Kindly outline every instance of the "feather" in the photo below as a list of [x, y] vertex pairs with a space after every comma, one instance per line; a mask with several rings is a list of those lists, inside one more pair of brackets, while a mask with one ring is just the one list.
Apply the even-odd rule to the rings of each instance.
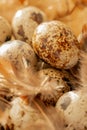
[[0, 111], [4, 111], [3, 112], [8, 108], [11, 108], [11, 106], [10, 102], [12, 98], [12, 94], [9, 89], [5, 88], [0, 88]]
[[37, 122], [38, 123], [33, 122], [29, 124], [29, 126], [25, 129], [27, 130], [31, 129], [29, 130], [37, 130], [35, 129], [42, 130], [50, 130], [48, 129], [53, 130], [64, 130], [65, 126], [64, 128], [64, 116], [62, 112], [60, 110], [59, 112], [57, 111], [56, 110], [54, 107], [50, 106], [48, 107], [43, 104], [44, 103], [39, 100], [35, 98], [32, 102], [32, 106], [33, 104], [37, 110], [38, 109], [43, 118], [43, 121]]
[[2, 124], [3, 125], [8, 122], [7, 121], [9, 114], [9, 110], [6, 106], [7, 109], [4, 111], [3, 112], [0, 108], [0, 126]]
[[[9, 111], [11, 107], [10, 100], [11, 102], [12, 95], [8, 89], [4, 88], [0, 88], [0, 124], [3, 124], [4, 125], [7, 121], [9, 113]], [[10, 94], [11, 94], [11, 95], [10, 96]]]
[[[26, 94], [33, 93], [31, 94], [35, 94], [38, 90], [36, 87], [37, 84], [36, 81], [39, 82], [37, 77], [37, 80], [36, 77], [38, 76], [34, 76], [33, 72], [31, 70], [27, 72], [26, 68], [24, 65], [24, 70], [25, 70], [23, 74], [24, 75], [23, 77], [19, 75], [18, 74], [13, 66], [10, 61], [7, 61], [7, 60], [0, 57], [0, 74], [2, 75], [2, 79], [0, 83], [6, 86], [7, 84], [7, 87], [11, 89], [11, 88], [15, 90], [15, 89], [19, 91], [17, 92], [22, 92]], [[21, 72], [20, 74], [22, 75]], [[39, 88], [39, 85], [38, 86]]]
[[[23, 59], [24, 69], [22, 72], [24, 72], [23, 75], [20, 71], [20, 73], [16, 72], [15, 68], [14, 67], [9, 60], [8, 62], [7, 60], [0, 57], [0, 90], [1, 94], [0, 101], [0, 109], [1, 111], [3, 107], [5, 108], [9, 108], [10, 111], [9, 103], [10, 104], [6, 99], [2, 98], [5, 95], [9, 95], [9, 93], [11, 93], [14, 95], [19, 96], [23, 99], [23, 97], [25, 101], [26, 100], [28, 99], [30, 103], [31, 104], [35, 105], [36, 109], [38, 109], [42, 116], [44, 120], [44, 122], [38, 122], [36, 125], [33, 121], [26, 130], [37, 130], [35, 129], [42, 130], [64, 130], [64, 117], [63, 113], [59, 111], [58, 113], [55, 108], [55, 107], [50, 106], [48, 107], [44, 105], [41, 101], [36, 98], [37, 93], [41, 92], [39, 91], [44, 91], [44, 86], [51, 86], [50, 89], [50, 93], [53, 94], [53, 89], [52, 84], [55, 85], [55, 82], [53, 81], [48, 83], [49, 78], [47, 77], [39, 77], [42, 75], [37, 75], [39, 74], [35, 72], [34, 68], [30, 68], [30, 70], [27, 69], [27, 65], [25, 59]], [[0, 116], [0, 123], [3, 119], [3, 118], [7, 116], [7, 112], [6, 111], [9, 109], [7, 109], [3, 112], [2, 110], [2, 119]], [[6, 114], [5, 116], [4, 114], [6, 112]], [[10, 88], [10, 92], [9, 91]], [[30, 100], [31, 99], [33, 100]]]
[[79, 35], [78, 40], [80, 44], [82, 50], [86, 52], [87, 52], [87, 23], [83, 25], [81, 34]]
[[80, 83], [83, 88], [87, 88], [87, 53], [83, 52], [81, 52], [80, 65], [79, 73], [80, 77], [79, 75], [80, 81]]
[[56, 130], [60, 129], [63, 130], [64, 126], [64, 116], [62, 112], [58, 111], [56, 111], [56, 109], [54, 107], [50, 106], [46, 107], [42, 102], [36, 99], [35, 100], [34, 102], [35, 104], [42, 114], [45, 119], [45, 120], [52, 130]]
[[[23, 59], [22, 58], [23, 62], [22, 60], [24, 66], [22, 72], [21, 74], [21, 72], [17, 72], [15, 69], [15, 68], [11, 63], [10, 61], [5, 59], [1, 57], [0, 58], [0, 86], [6, 87], [9, 88], [15, 92], [17, 93], [15, 94], [30, 95], [34, 96], [36, 95], [40, 92], [46, 93], [46, 91], [53, 95], [53, 91], [56, 87], [55, 88], [53, 87], [58, 85], [54, 83], [56, 82], [53, 80], [50, 81], [48, 76], [43, 76], [43, 74], [41, 74], [37, 73], [35, 69], [31, 67], [28, 69], [26, 60], [22, 57]], [[50, 87], [47, 87], [48, 86]]]

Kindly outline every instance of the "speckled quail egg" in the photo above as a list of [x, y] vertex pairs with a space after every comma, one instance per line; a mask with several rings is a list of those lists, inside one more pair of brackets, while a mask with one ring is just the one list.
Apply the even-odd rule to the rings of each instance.
[[24, 68], [27, 68], [36, 66], [37, 62], [37, 58], [33, 50], [30, 45], [25, 42], [18, 40], [15, 40], [6, 42], [2, 45], [1, 44], [0, 51], [0, 56], [10, 61], [18, 73], [19, 72], [23, 72]]
[[8, 119], [3, 123], [1, 123], [1, 127], [0, 128], [4, 129], [15, 130], [21, 130], [19, 129], [24, 130], [28, 130], [32, 124], [34, 125], [36, 124], [37, 126], [40, 122], [40, 124], [44, 124], [44, 119], [39, 110], [33, 103], [31, 104], [28, 103], [26, 99], [24, 100], [19, 97], [15, 97], [17, 98], [14, 98], [12, 102], [9, 104], [11, 104], [11, 108], [9, 108], [7, 112], [8, 112], [8, 115], [6, 119]]
[[46, 21], [47, 18], [46, 17], [45, 13], [43, 11], [36, 7], [30, 6], [28, 7], [26, 7], [22, 9], [17, 11], [14, 16], [12, 21], [12, 25], [13, 31], [15, 38], [26, 42], [31, 45], [32, 40], [32, 36], [35, 29], [38, 25], [39, 24], [45, 21]]
[[65, 126], [65, 130], [86, 130], [87, 128], [87, 94], [86, 90], [87, 92], [87, 88], [85, 91], [82, 90], [69, 92], [60, 97], [60, 98], [57, 103], [56, 105], [56, 109], [59, 110], [63, 111], [65, 118], [65, 123], [66, 121]]
[[79, 50], [78, 48], [79, 44], [76, 37], [75, 36], [71, 30], [63, 23], [59, 21], [54, 20], [54, 21], [45, 22], [41, 24], [35, 29], [34, 34], [32, 40], [32, 45], [34, 49], [34, 50], [38, 56], [46, 62], [50, 64], [51, 66], [62, 69], [68, 69], [72, 67], [77, 63], [79, 55]]
[[52, 68], [46, 68], [48, 69], [43, 69], [38, 72], [38, 73], [42, 79], [44, 79], [41, 85], [41, 87], [42, 87], [40, 92], [38, 93], [36, 97], [43, 101], [45, 104], [46, 105], [50, 105], [48, 104], [55, 106], [56, 103], [60, 96], [61, 96], [65, 93], [69, 91], [70, 91], [70, 86], [71, 88], [70, 84], [72, 84], [70, 78], [69, 80], [69, 76], [70, 76], [68, 72], [64, 71], [57, 70]]
[[1, 44], [6, 41], [10, 40], [11, 36], [11, 27], [9, 23], [4, 17], [0, 16], [0, 44]]

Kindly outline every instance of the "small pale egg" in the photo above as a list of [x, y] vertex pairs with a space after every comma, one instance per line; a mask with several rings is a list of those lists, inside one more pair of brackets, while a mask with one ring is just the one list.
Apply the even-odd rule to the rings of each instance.
[[31, 6], [27, 7], [26, 7], [17, 11], [14, 16], [12, 22], [12, 26], [14, 35], [16, 39], [24, 41], [31, 45], [32, 40], [32, 36], [35, 29], [38, 25], [39, 24], [45, 21], [46, 21], [47, 18], [46, 17], [45, 13], [41, 10], [38, 8]]
[[75, 91], [69, 92], [60, 97], [60, 98], [57, 103], [56, 105], [56, 109], [62, 111], [64, 113], [65, 121], [65, 130], [86, 130], [87, 128], [87, 93], [86, 91], [78, 90], [80, 91]]
[[32, 40], [32, 45], [34, 49], [34, 50], [38, 56], [46, 62], [50, 64], [52, 66], [56, 68], [64, 69], [68, 69], [72, 67], [77, 63], [79, 55], [79, 50], [78, 48], [79, 44], [76, 37], [75, 36], [71, 30], [63, 23], [59, 21], [48, 21], [50, 22], [45, 22], [41, 24], [35, 29], [34, 34]]
[[34, 124], [33, 126], [35, 127], [34, 125], [38, 125], [36, 126], [40, 125], [38, 124], [42, 125], [40, 124], [44, 125], [45, 123], [44, 119], [38, 108], [33, 105], [33, 102], [32, 105], [27, 102], [26, 100], [23, 100], [19, 97], [17, 97], [13, 99], [11, 103], [10, 101], [11, 107], [7, 110], [9, 111], [5, 112], [7, 115], [6, 119], [7, 119], [6, 121], [2, 123], [1, 121], [0, 124], [0, 129], [5, 130], [5, 129], [8, 130], [6, 129], [11, 130], [29, 130], [29, 129], [33, 127], [30, 125]]
[[4, 43], [0, 48], [0, 56], [8, 60], [10, 60], [10, 61], [17, 71], [20, 72], [24, 70], [24, 68], [34, 67], [37, 63], [37, 59], [35, 54], [33, 50], [30, 45], [29, 45], [25, 42], [18, 40], [12, 40], [14, 41], [9, 41]]
[[[65, 70], [65, 72], [51, 68], [46, 68], [48, 69], [43, 69], [38, 72], [38, 73], [43, 80], [41, 81], [43, 81], [41, 85], [42, 86], [41, 91], [37, 94], [37, 98], [39, 98], [41, 100], [47, 105], [49, 104], [55, 106], [56, 103], [60, 96], [69, 91], [70, 91], [70, 87], [68, 83], [69, 83], [70, 83], [69, 76], [69, 75]], [[66, 78], [67, 80], [65, 80]], [[68, 82], [66, 81], [68, 80]]]
[[0, 16], [0, 44], [2, 44], [2, 43], [11, 39], [11, 27], [9, 23], [5, 18]]
[[[19, 129], [24, 130], [26, 130], [24, 129], [28, 130], [29, 127], [32, 123], [37, 124], [40, 122], [44, 123], [42, 122], [44, 122], [42, 115], [41, 115], [39, 110], [36, 108], [35, 107], [35, 106], [30, 105], [24, 101], [20, 98], [15, 98], [12, 103], [12, 107], [9, 114], [10, 117], [10, 121], [13, 125], [14, 126], [14, 130], [21, 130]], [[9, 126], [11, 125], [10, 123]], [[8, 122], [9, 124], [9, 121]]]

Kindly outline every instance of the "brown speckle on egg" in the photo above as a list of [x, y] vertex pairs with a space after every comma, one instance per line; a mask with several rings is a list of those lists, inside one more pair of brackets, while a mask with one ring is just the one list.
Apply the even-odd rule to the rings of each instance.
[[[48, 69], [43, 69], [38, 72], [39, 76], [40, 74], [41, 79], [42, 77], [47, 78], [46, 84], [45, 82], [43, 86], [42, 84], [42, 88], [41, 90], [37, 95], [36, 97], [43, 101], [45, 104], [46, 105], [51, 105], [55, 106], [56, 103], [59, 98], [60, 97], [65, 93], [69, 91], [70, 91], [70, 87], [67, 82], [68, 81], [64, 81], [63, 79], [64, 77], [69, 78], [69, 74], [66, 72], [65, 72], [51, 68], [46, 68]], [[70, 82], [69, 80], [68, 82]]]
[[47, 18], [46, 17], [45, 13], [43, 11], [36, 7], [30, 6], [28, 7], [26, 7], [21, 9], [16, 12], [14, 16], [12, 21], [12, 25], [13, 33], [16, 39], [24, 41], [31, 45], [32, 43], [32, 36], [35, 29], [38, 25], [39, 24], [42, 22], [46, 21]]
[[5, 43], [3, 42], [7, 41], [11, 39], [11, 27], [9, 23], [5, 18], [0, 16], [0, 44]]
[[77, 63], [79, 55], [79, 50], [78, 48], [79, 44], [75, 36], [69, 28], [64, 24], [58, 21], [52, 21], [48, 22], [45, 22], [41, 24], [35, 29], [32, 42], [32, 47], [33, 45], [34, 50], [38, 56], [46, 62], [50, 64], [52, 66], [58, 68], [68, 69], [72, 67]]
[[41, 14], [39, 13], [37, 13], [33, 12], [32, 14], [31, 12], [31, 17], [30, 18], [37, 22], [39, 25], [42, 21], [43, 23], [43, 18]]
[[28, 37], [25, 36], [25, 33], [22, 25], [21, 24], [18, 28], [18, 32], [17, 32], [21, 37], [22, 35], [22, 41], [24, 41], [28, 40]]
[[60, 98], [56, 104], [56, 109], [62, 111], [64, 113], [65, 121], [67, 125], [66, 129], [64, 130], [75, 130], [73, 129], [78, 130], [78, 129], [81, 130], [86, 130], [87, 126], [87, 94], [85, 90], [80, 90], [76, 91], [68, 92], [67, 93], [60, 97]]

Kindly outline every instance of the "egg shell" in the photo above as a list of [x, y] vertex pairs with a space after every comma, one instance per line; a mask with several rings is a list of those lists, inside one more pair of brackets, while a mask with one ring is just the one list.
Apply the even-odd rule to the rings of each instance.
[[43, 69], [38, 72], [38, 73], [42, 79], [44, 79], [43, 81], [44, 83], [44, 80], [46, 80], [44, 84], [42, 83], [42, 88], [40, 92], [38, 93], [36, 97], [43, 101], [45, 104], [46, 105], [50, 105], [48, 104], [55, 106], [56, 103], [60, 96], [61, 96], [65, 93], [69, 91], [70, 91], [70, 87], [67, 82], [67, 81], [64, 80], [64, 78], [68, 79], [68, 83], [69, 81], [69, 76], [67, 72], [65, 72], [51, 68], [46, 68], [48, 69]]
[[[9, 104], [11, 104], [11, 109], [10, 107], [6, 113], [7, 113], [7, 118], [5, 119], [7, 119], [4, 123], [0, 122], [1, 124], [0, 123], [0, 128], [5, 129], [14, 130], [18, 130], [22, 129], [20, 130], [26, 130], [24, 129], [28, 130], [28, 129], [33, 127], [31, 126], [34, 122], [34, 126], [36, 124], [37, 126], [40, 122], [40, 124], [44, 124], [44, 119], [40, 112], [35, 106], [30, 104], [25, 100], [25, 101], [20, 98], [21, 97], [16, 97], [16, 98], [14, 97], [13, 101]], [[32, 127], [29, 127], [30, 126]]]
[[46, 62], [48, 63], [52, 66], [56, 68], [64, 69], [68, 69], [72, 67], [77, 63], [79, 55], [79, 50], [78, 48], [79, 44], [76, 37], [75, 36], [71, 30], [63, 23], [59, 21], [48, 21], [50, 22], [45, 22], [41, 24], [35, 29], [34, 34], [32, 40], [32, 45], [34, 49], [34, 50], [38, 56]]
[[65, 119], [65, 123], [66, 121], [65, 126], [65, 130], [75, 130], [73, 129], [78, 130], [86, 130], [87, 128], [87, 95], [86, 91], [78, 90], [80, 91], [75, 91], [69, 92], [60, 97], [60, 98], [57, 103], [56, 105], [56, 109], [61, 111], [64, 113]]
[[36, 66], [37, 62], [37, 58], [33, 50], [30, 45], [29, 45], [25, 42], [18, 40], [15, 40], [6, 42], [1, 46], [0, 47], [0, 56], [10, 61], [15, 68], [18, 72], [22, 72], [25, 66], [27, 67], [27, 68]]
[[32, 36], [35, 29], [38, 25], [39, 24], [47, 19], [45, 13], [38, 8], [31, 6], [27, 7], [21, 9], [16, 12], [13, 18], [12, 23], [12, 27], [14, 35], [16, 39], [24, 41], [30, 44], [31, 45], [32, 40]]
[[11, 32], [11, 27], [9, 23], [4, 17], [0, 16], [0, 44], [5, 43], [3, 42], [7, 41], [11, 39], [12, 30]]
[[9, 116], [10, 116], [11, 121], [14, 126], [14, 129], [17, 130], [21, 130], [19, 129], [24, 130], [26, 129], [29, 130], [27, 129], [32, 122], [36, 123], [36, 124], [43, 121], [43, 119], [38, 109], [33, 106], [30, 105], [25, 102], [20, 98], [17, 98], [13, 100], [12, 104], [12, 108], [11, 108]]

